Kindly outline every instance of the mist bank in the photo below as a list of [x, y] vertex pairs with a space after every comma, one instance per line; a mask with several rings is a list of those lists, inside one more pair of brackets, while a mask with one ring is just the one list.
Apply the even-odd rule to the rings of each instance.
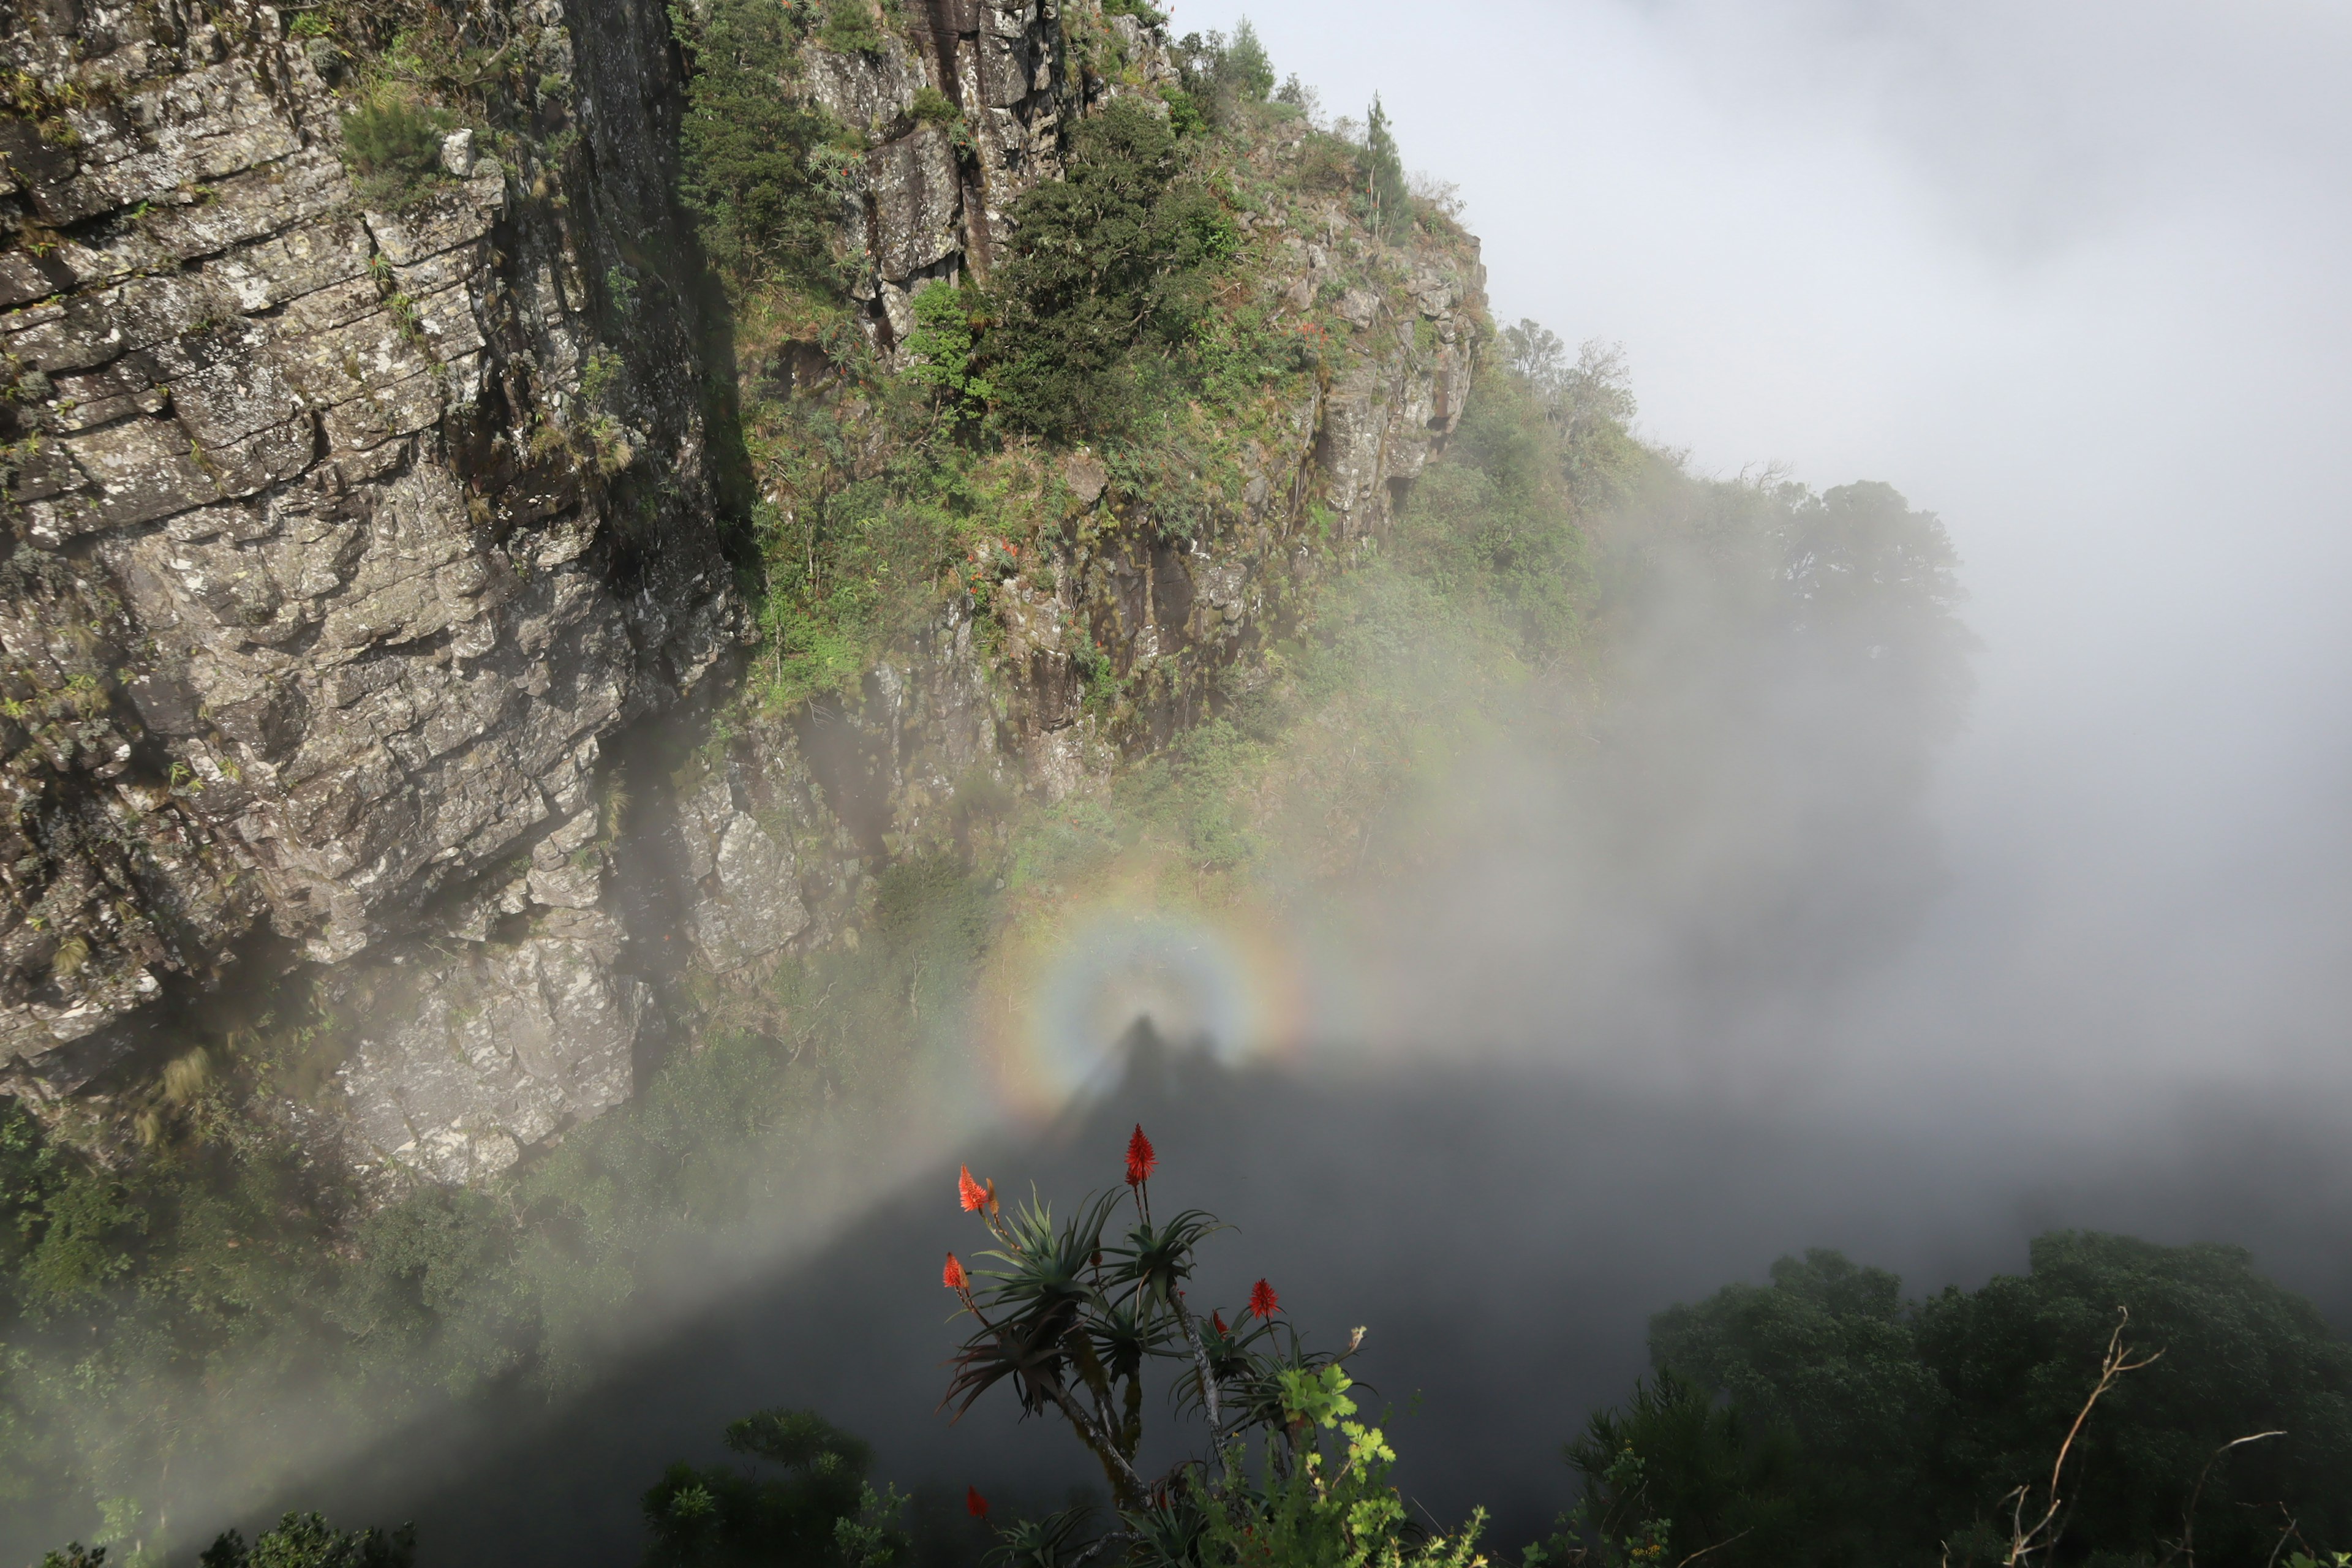
[[[1864, 1101], [2041, 1102], [2058, 1124], [2208, 1082], [2282, 1095], [2341, 1094], [2352, 855], [2340, 805], [2352, 776], [2344, 595], [2352, 579], [2347, 381], [2352, 315], [2333, 279], [2352, 231], [2342, 179], [2352, 111], [2329, 86], [2352, 62], [2344, 15], [2326, 7], [1995, 4], [1961, 10], [1906, 4], [1499, 4], [1463, 28], [1427, 28], [1403, 7], [1291, 5], [1256, 17], [1278, 56], [1314, 45], [1318, 81], [1335, 104], [1380, 89], [1415, 157], [1459, 184], [1466, 218], [1485, 237], [1498, 316], [1539, 315], [1566, 336], [1622, 342], [1640, 376], [1645, 435], [1688, 449], [1696, 470], [1729, 476], [1770, 462], [1815, 483], [1884, 477], [1942, 516], [1967, 566], [1979, 690], [1928, 799], [1950, 879], [1906, 958], [1832, 1016], [1806, 1018], [1800, 1049], [1840, 1059], [1834, 1088]], [[1246, 0], [1196, 0], [1186, 25], [1230, 26]]]
[[718, 1460], [723, 1424], [759, 1406], [810, 1405], [876, 1444], [877, 1479], [954, 1500], [971, 1484], [1007, 1508], [1047, 1509], [1101, 1478], [1058, 1427], [987, 1405], [953, 1426], [938, 1409], [953, 1330], [936, 1283], [939, 1255], [971, 1239], [953, 1196], [955, 1164], [1064, 1197], [1106, 1182], [1131, 1123], [1152, 1131], [1166, 1190], [1234, 1222], [1192, 1294], [1232, 1308], [1261, 1274], [1276, 1282], [1286, 1311], [1332, 1343], [1360, 1322], [1371, 1331], [1353, 1370], [1373, 1388], [1367, 1408], [1391, 1407], [1406, 1495], [1446, 1521], [1488, 1506], [1501, 1545], [1542, 1534], [1575, 1489], [1559, 1450], [1592, 1409], [1617, 1404], [1645, 1368], [1648, 1318], [1814, 1246], [1897, 1271], [1914, 1296], [2022, 1270], [2031, 1236], [2073, 1226], [2250, 1246], [2263, 1271], [2316, 1299], [2339, 1328], [2352, 1323], [2352, 1266], [2335, 1244], [2352, 1219], [2352, 1165], [2323, 1120], [2204, 1102], [2067, 1146], [1990, 1121], [1891, 1136], [1835, 1114], [1738, 1111], [1545, 1070], [1366, 1070], [1360, 1059], [1239, 1072], [1182, 1051], [1145, 1057], [1113, 1091], [1038, 1131], [948, 1149], [923, 1176], [873, 1200], [834, 1246], [780, 1265], [638, 1352], [573, 1399], [500, 1401], [457, 1424], [427, 1424], [299, 1498], [339, 1519], [416, 1520], [429, 1562], [635, 1562], [643, 1545], [635, 1500], [671, 1459]]

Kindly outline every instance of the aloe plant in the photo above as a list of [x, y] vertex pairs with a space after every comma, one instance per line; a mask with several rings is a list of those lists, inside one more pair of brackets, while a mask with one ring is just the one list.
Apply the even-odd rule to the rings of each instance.
[[[1216, 1307], [1201, 1313], [1185, 1298], [1200, 1247], [1225, 1226], [1198, 1208], [1155, 1219], [1150, 1188], [1158, 1156], [1139, 1124], [1128, 1144], [1124, 1187], [1089, 1194], [1062, 1219], [1042, 1196], [1011, 1209], [966, 1167], [959, 1173], [959, 1201], [983, 1224], [995, 1245], [974, 1255], [973, 1266], [950, 1252], [941, 1277], [975, 1324], [957, 1353], [943, 1405], [961, 1419], [989, 1389], [1009, 1382], [1024, 1415], [1059, 1414], [1101, 1466], [1114, 1499], [1115, 1523], [1087, 1538], [1086, 1509], [1002, 1527], [991, 1562], [1007, 1568], [1074, 1568], [1108, 1552], [1152, 1568], [1198, 1568], [1228, 1563], [1297, 1568], [1369, 1564], [1470, 1568], [1477, 1522], [1461, 1535], [1412, 1542], [1386, 1471], [1394, 1458], [1378, 1429], [1358, 1425], [1343, 1363], [1361, 1346], [1361, 1328], [1337, 1352], [1310, 1350], [1267, 1279], [1258, 1279], [1232, 1324]], [[1157, 1361], [1174, 1363], [1175, 1414], [1200, 1426], [1201, 1448], [1154, 1477], [1139, 1471], [1146, 1379]], [[973, 1490], [971, 1510], [983, 1517], [988, 1505]]]

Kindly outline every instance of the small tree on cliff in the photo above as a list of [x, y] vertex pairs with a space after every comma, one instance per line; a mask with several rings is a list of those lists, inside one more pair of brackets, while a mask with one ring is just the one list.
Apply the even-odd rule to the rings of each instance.
[[[1474, 1545], [1482, 1515], [1457, 1535], [1414, 1539], [1387, 1474], [1395, 1458], [1379, 1430], [1358, 1422], [1344, 1363], [1362, 1342], [1360, 1327], [1339, 1352], [1310, 1351], [1267, 1280], [1261, 1278], [1230, 1323], [1221, 1310], [1195, 1312], [1184, 1296], [1201, 1243], [1224, 1226], [1199, 1209], [1156, 1220], [1149, 1196], [1157, 1154], [1139, 1125], [1128, 1144], [1124, 1187], [1088, 1195], [1062, 1221], [1041, 1198], [1008, 1213], [990, 1183], [960, 1172], [959, 1202], [983, 1223], [996, 1246], [978, 1255], [983, 1268], [948, 1254], [942, 1279], [977, 1325], [953, 1359], [954, 1373], [943, 1403], [960, 1417], [991, 1388], [1008, 1384], [1025, 1414], [1058, 1414], [1101, 1466], [1114, 1500], [1115, 1521], [1089, 1542], [1084, 1508], [1002, 1528], [996, 1561], [1009, 1568], [1069, 1568], [1108, 1552], [1155, 1568], [1247, 1564], [1278, 1568], [1478, 1568]], [[1138, 1470], [1146, 1371], [1158, 1362], [1174, 1365], [1178, 1410], [1202, 1424], [1204, 1450], [1150, 1477]], [[972, 1511], [985, 1514], [986, 1501], [973, 1491]]]
[[1380, 97], [1376, 94], [1369, 111], [1365, 131], [1364, 159], [1370, 227], [1390, 238], [1401, 238], [1411, 229], [1412, 216], [1409, 187], [1397, 142]]

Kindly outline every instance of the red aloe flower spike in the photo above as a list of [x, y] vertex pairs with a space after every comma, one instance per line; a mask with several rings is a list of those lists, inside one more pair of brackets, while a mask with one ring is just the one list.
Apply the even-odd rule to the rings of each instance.
[[976, 1487], [968, 1485], [966, 1505], [968, 1513], [975, 1519], [985, 1519], [990, 1506], [987, 1500], [976, 1490]]
[[950, 1251], [947, 1255], [942, 1276], [943, 1286], [961, 1294], [968, 1289], [968, 1278], [961, 1264], [953, 1253]]
[[978, 1212], [988, 1204], [992, 1194], [992, 1182], [986, 1189], [975, 1180], [966, 1165], [960, 1168], [959, 1196], [961, 1208], [966, 1212]]
[[1229, 1334], [1230, 1331], [1219, 1312], [1213, 1311], [1212, 1318], [1212, 1323], [1216, 1332], [1221, 1336]]
[[1248, 1306], [1249, 1314], [1265, 1320], [1280, 1310], [1278, 1296], [1263, 1277], [1252, 1287]]
[[1133, 1188], [1148, 1181], [1157, 1165], [1157, 1155], [1139, 1122], [1135, 1127], [1127, 1150], [1126, 1183]]

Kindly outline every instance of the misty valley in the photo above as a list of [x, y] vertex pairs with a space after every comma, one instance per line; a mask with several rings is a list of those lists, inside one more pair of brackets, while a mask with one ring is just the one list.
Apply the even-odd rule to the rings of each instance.
[[1332, 110], [1245, 20], [1197, 31], [1140, 0], [51, 0], [0, 26], [6, 543], [1, 545], [0, 1554], [43, 1568], [367, 1568], [524, 1563], [820, 1568], [1707, 1568], [2352, 1563], [2352, 1173], [2331, 1100], [2109, 1070], [2082, 1100], [1987, 1007], [1928, 1019], [1919, 966], [1973, 950], [1947, 783], [1985, 652], [1946, 522], [1880, 477], [1816, 488], [1777, 465], [1717, 474], [1645, 425], [1623, 349], [1562, 339], [1581, 301], [1503, 320], [1459, 189], [1414, 171], [1385, 100]]

